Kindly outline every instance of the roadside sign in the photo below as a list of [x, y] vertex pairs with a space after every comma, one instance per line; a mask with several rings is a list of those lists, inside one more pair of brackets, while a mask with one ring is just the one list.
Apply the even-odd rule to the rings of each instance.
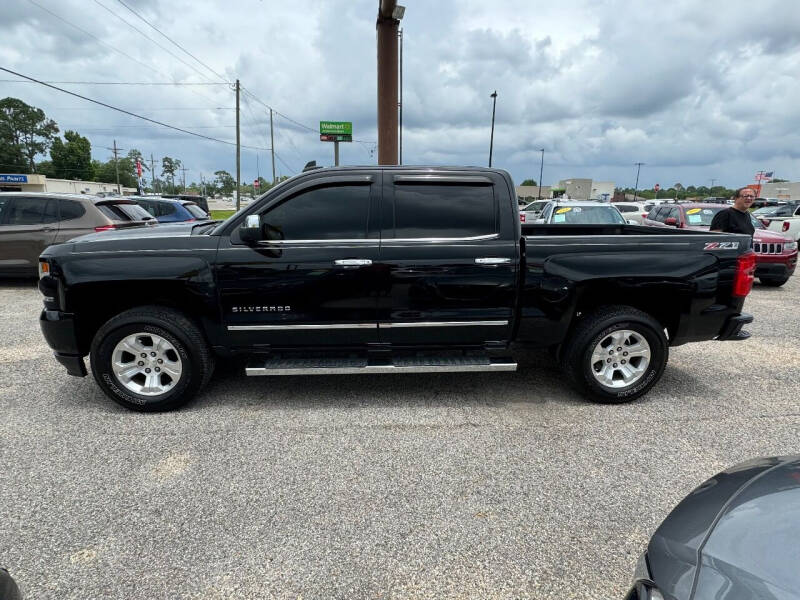
[[0, 176], [0, 183], [28, 183], [28, 179], [27, 175], [18, 175], [4, 174]]
[[661, 189], [659, 184], [657, 182], [654, 187], [655, 192], [656, 191], [659, 191]]
[[253, 183], [254, 188], [259, 188], [260, 186], [260, 181], [257, 179], [255, 179]]
[[324, 121], [320, 121], [319, 127], [320, 135], [320, 141], [335, 142], [352, 142], [352, 122]]

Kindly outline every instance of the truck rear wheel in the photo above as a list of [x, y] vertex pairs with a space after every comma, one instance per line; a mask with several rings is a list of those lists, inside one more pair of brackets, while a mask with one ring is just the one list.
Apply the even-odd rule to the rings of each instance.
[[131, 410], [150, 412], [174, 409], [189, 402], [209, 380], [214, 366], [213, 356], [198, 326], [183, 313], [166, 307], [145, 306], [126, 311], [114, 317], [100, 327], [91, 344], [91, 367], [95, 380], [112, 400]]
[[599, 309], [584, 317], [577, 325], [561, 353], [561, 366], [573, 386], [592, 401], [606, 403], [625, 403], [640, 397], [656, 384], [663, 374], [668, 358], [668, 342], [660, 324], [649, 315], [633, 307], [616, 306]]

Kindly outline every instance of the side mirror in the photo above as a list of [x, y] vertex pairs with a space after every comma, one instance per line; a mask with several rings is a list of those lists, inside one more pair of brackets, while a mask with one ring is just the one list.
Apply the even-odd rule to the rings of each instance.
[[239, 237], [244, 243], [253, 244], [261, 240], [262, 236], [261, 221], [259, 215], [248, 215], [245, 220], [244, 224], [239, 228]]
[[664, 224], [668, 226], [671, 226], [676, 227], [677, 225], [677, 219], [673, 217], [670, 217], [665, 219]]

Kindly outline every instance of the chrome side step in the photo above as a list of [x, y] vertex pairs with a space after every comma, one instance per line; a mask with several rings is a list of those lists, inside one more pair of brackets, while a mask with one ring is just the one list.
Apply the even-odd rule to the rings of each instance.
[[281, 375], [367, 374], [404, 373], [471, 372], [504, 371], [516, 371], [517, 363], [510, 359], [492, 359], [478, 355], [477, 357], [398, 357], [378, 363], [372, 362], [366, 358], [340, 358], [287, 359], [275, 358], [248, 365], [246, 371], [247, 376]]

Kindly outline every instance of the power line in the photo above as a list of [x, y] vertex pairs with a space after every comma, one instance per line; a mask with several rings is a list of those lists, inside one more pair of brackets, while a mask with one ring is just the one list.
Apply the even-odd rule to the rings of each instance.
[[195, 66], [188, 63], [168, 49], [154, 40], [134, 25], [127, 21], [104, 5], [98, 0], [94, 0], [94, 2], [121, 21], [129, 26], [140, 34], [146, 39], [150, 41], [180, 62], [193, 70], [205, 80], [210, 81], [206, 75], [198, 70]]
[[[90, 32], [62, 17], [38, 3], [36, 0], [27, 0], [32, 4], [59, 20], [67, 24], [95, 40], [102, 45], [112, 50], [133, 61], [147, 69], [154, 71], [169, 79], [169, 76], [163, 72], [137, 59], [117, 48], [108, 44]], [[217, 102], [200, 93], [192, 91], [196, 95], [212, 102]]]
[[224, 82], [230, 84], [231, 82], [200, 60], [195, 56], [157, 28], [138, 13], [131, 8], [122, 0], [116, 0], [124, 7], [138, 18], [144, 22], [170, 42], [192, 58], [197, 62], [213, 73]]
[[[0, 67], [1, 70], [9, 73], [41, 84], [45, 86], [79, 98], [142, 120], [190, 135], [212, 141], [229, 145], [236, 145], [236, 143], [211, 137], [167, 124], [105, 103], [43, 82], [11, 70], [4, 67]], [[248, 147], [252, 149], [269, 150], [266, 148]]]
[[[91, 85], [114, 85], [147, 86], [220, 86], [228, 84], [213, 82], [143, 82], [95, 81], [44, 81], [45, 83], [56, 84]], [[24, 81], [7, 79], [0, 79], [1, 83], [32, 83], [28, 81]]]
[[275, 155], [279, 160], [289, 171], [291, 173], [296, 172], [294, 171], [296, 170], [291, 167], [277, 154], [279, 153], [275, 153]]

